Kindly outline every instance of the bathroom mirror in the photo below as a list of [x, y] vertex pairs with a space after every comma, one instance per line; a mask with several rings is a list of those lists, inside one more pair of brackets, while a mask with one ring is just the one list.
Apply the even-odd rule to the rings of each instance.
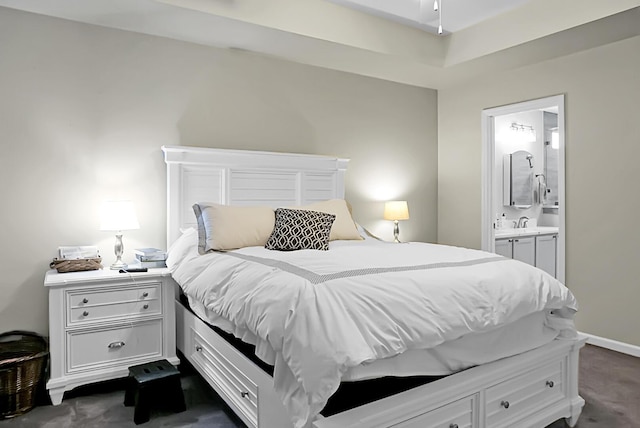
[[504, 205], [522, 209], [531, 207], [533, 203], [533, 155], [527, 151], [521, 150], [504, 156], [504, 176], [503, 180], [504, 188]]

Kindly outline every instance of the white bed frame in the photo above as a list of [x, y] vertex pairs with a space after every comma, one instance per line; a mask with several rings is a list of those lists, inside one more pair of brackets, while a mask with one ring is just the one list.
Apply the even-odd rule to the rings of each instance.
[[[578, 394], [578, 352], [587, 339], [579, 338], [570, 340], [555, 340], [546, 346], [518, 355], [466, 370], [439, 380], [326, 418], [320, 416], [313, 424], [314, 428], [376, 427], [457, 428], [543, 427], [561, 418], [565, 418], [570, 427], [575, 425], [585, 402]], [[178, 238], [181, 228], [196, 227], [192, 206], [196, 201], [238, 205], [292, 206], [327, 199], [344, 197], [344, 177], [349, 160], [332, 157], [296, 154], [227, 150], [175, 146], [162, 148], [167, 165], [168, 203], [168, 245]], [[177, 348], [249, 427], [268, 428], [285, 428], [293, 426], [283, 406], [274, 391], [272, 378], [243, 355], [176, 300]]]

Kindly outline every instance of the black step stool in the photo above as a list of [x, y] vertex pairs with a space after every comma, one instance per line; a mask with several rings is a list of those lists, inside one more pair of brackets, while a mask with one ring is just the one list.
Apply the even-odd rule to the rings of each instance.
[[177, 413], [187, 410], [180, 381], [180, 373], [173, 365], [166, 360], [160, 360], [152, 362], [129, 367], [129, 376], [128, 385], [125, 393], [124, 406], [133, 406], [135, 403], [134, 420], [135, 424], [140, 424], [149, 421], [150, 415], [150, 404], [161, 399], [166, 400], [166, 405]]

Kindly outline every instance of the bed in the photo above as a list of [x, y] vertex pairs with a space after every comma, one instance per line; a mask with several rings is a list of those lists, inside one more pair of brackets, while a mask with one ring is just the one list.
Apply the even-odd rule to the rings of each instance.
[[[342, 427], [542, 427], [563, 417], [570, 426], [574, 426], [584, 403], [577, 390], [578, 353], [585, 339], [568, 335], [532, 345], [533, 349], [510, 351], [516, 355], [494, 355], [475, 364], [466, 363], [453, 373], [398, 393], [333, 414], [324, 416], [314, 410], [308, 420], [303, 417], [293, 418], [297, 426], [321, 428]], [[323, 156], [181, 147], [163, 147], [167, 169], [168, 199], [167, 229], [169, 247], [186, 240], [185, 233], [198, 227], [192, 208], [194, 203], [206, 201], [233, 206], [250, 206], [291, 207], [344, 198], [344, 181], [348, 160]], [[246, 424], [251, 427], [272, 428], [292, 427], [291, 402], [283, 401], [281, 377], [269, 373], [229, 343], [218, 330], [211, 328], [205, 308], [187, 307], [183, 304], [180, 287], [176, 286], [177, 345], [179, 350]], [[384, 375], [390, 367], [403, 367], [412, 354], [405, 352], [377, 361], [364, 360], [361, 364], [339, 373], [343, 380], [355, 381]], [[241, 255], [211, 255], [220, 258], [217, 264], [250, 262], [267, 270], [263, 249], [253, 249]], [[484, 264], [501, 262], [469, 249], [461, 263], [472, 263], [478, 270]], [[347, 250], [338, 241], [325, 253], [336, 255]], [[411, 257], [408, 246], [396, 246], [397, 258]], [[378, 248], [372, 243], [370, 252], [378, 254], [392, 247]], [[185, 276], [176, 273], [176, 278], [185, 283]], [[282, 270], [283, 260], [278, 260], [277, 270]], [[434, 250], [424, 244], [424, 252]]]

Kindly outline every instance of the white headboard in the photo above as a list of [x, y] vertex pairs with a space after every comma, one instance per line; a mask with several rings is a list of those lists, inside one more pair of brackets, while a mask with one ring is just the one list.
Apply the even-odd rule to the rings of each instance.
[[219, 149], [178, 146], [162, 146], [167, 167], [167, 244], [169, 245], [179, 237], [181, 228], [196, 227], [196, 221], [192, 207], [195, 202], [211, 202], [232, 205], [265, 205], [274, 207], [302, 205], [318, 201], [336, 198], [344, 198], [344, 177], [349, 160], [325, 156], [270, 152]]

